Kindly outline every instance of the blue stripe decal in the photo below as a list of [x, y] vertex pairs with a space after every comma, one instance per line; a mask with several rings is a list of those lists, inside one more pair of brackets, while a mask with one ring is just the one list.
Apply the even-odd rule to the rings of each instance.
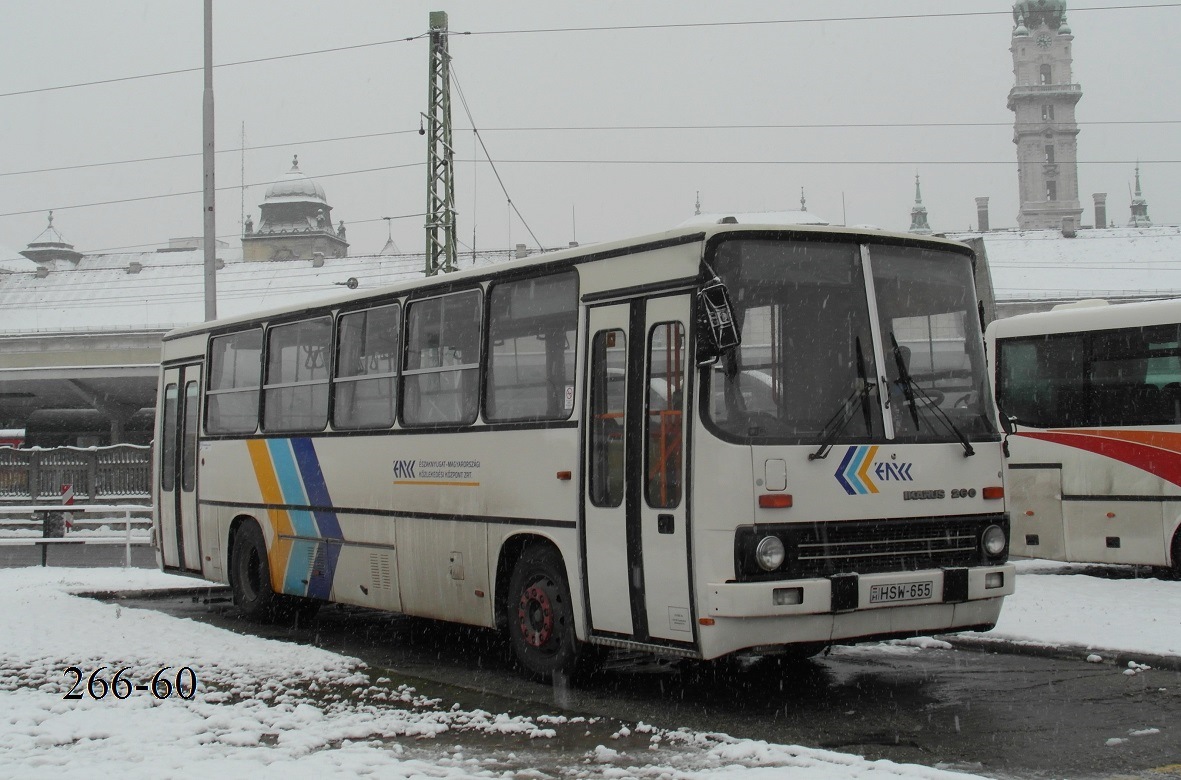
[[[291, 439], [292, 448], [307, 495], [309, 505], [321, 507], [329, 507], [333, 505], [312, 441], [307, 438]], [[330, 511], [316, 511], [315, 516], [319, 530], [319, 536], [340, 539], [342, 535], [336, 513]]]
[[[310, 504], [314, 506], [329, 507], [333, 505], [312, 440], [307, 438], [291, 439], [291, 446]], [[325, 599], [329, 598], [341, 548], [339, 545], [321, 544], [324, 554], [324, 564], [322, 569], [313, 569], [308, 586], [308, 596]], [[342, 540], [343, 536], [336, 512], [329, 510], [316, 510], [314, 514], [320, 537]]]
[[835, 472], [835, 476], [842, 488], [850, 495], [854, 495], [856, 492], [854, 488], [845, 478], [846, 470], [853, 456], [858, 449], [854, 447], [850, 447]]

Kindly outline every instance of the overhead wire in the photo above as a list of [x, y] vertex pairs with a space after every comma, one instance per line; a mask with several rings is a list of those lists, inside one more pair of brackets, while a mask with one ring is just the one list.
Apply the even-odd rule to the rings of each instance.
[[[742, 20], [726, 21], [538, 28], [526, 29], [455, 31], [448, 33], [453, 36], [491, 36], [628, 31], [636, 31], [784, 25], [950, 18], [965, 18], [1010, 15], [1010, 10], [895, 14], [871, 14], [855, 16], [812, 17], [800, 19]], [[254, 58], [214, 64], [213, 68], [224, 68], [406, 43], [427, 37], [430, 33], [422, 33], [412, 36]], [[19, 90], [0, 93], [0, 98], [42, 93], [198, 72], [204, 67], [190, 67]], [[1125, 4], [1070, 8], [1070, 14], [1086, 13], [1096, 11], [1164, 9], [1181, 7], [1181, 2]]]
[[[944, 122], [858, 123], [845, 123], [655, 125], [543, 126], [485, 127], [478, 131], [473, 128], [459, 128], [479, 133], [514, 132], [580, 132], [742, 130], [815, 129], [893, 129], [997, 127], [1012, 127], [1012, 122]], [[0, 171], [0, 177], [68, 171], [200, 157], [202, 152], [192, 152], [127, 159], [12, 171]], [[311, 146], [316, 144], [413, 134], [417, 134], [417, 129], [378, 132], [221, 149], [214, 154], [236, 153], [297, 146]], [[1079, 126], [1122, 125], [1181, 125], [1181, 119], [1165, 120], [1103, 120], [1074, 122]]]
[[[450, 69], [451, 79], [454, 84], [461, 103], [472, 127], [472, 131], [477, 139], [484, 154], [509, 205], [516, 214], [539, 248], [543, 248], [541, 243], [510, 196], [498, 169], [477, 129], [475, 121], [457, 78], [453, 63]], [[472, 159], [473, 163], [478, 162]]]
[[[186, 191], [108, 200], [79, 204], [61, 205], [11, 212], [0, 213], [0, 217], [7, 217], [41, 213], [52, 210], [59, 211], [161, 199], [203, 194], [203, 190], [190, 190]], [[425, 162], [418, 162], [368, 168], [349, 171], [317, 174], [317, 178], [329, 178], [356, 175], [400, 169], [425, 166]], [[216, 187], [214, 191], [240, 190], [241, 184]], [[247, 187], [268, 186], [274, 182], [250, 183]]]
[[[198, 157], [202, 156], [203, 152], [181, 153], [112, 161], [107, 161], [15, 171], [0, 172], [0, 177], [78, 170], [93, 168]], [[399, 130], [351, 135], [301, 141], [293, 141], [215, 150], [215, 154], [237, 153], [295, 146], [308, 146], [323, 143], [365, 139], [417, 133], [417, 130]]]

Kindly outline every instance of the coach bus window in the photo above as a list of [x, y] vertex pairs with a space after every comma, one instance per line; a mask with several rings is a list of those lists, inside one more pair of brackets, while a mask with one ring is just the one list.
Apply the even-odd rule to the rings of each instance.
[[1002, 341], [998, 343], [998, 399], [1002, 412], [1022, 424], [1040, 427], [1087, 425], [1090, 417], [1085, 376], [1087, 359], [1085, 336], [1078, 334], [1062, 334]]
[[211, 433], [240, 433], [255, 432], [257, 425], [261, 362], [262, 330], [255, 329], [211, 339], [211, 362], [206, 409], [206, 428]]
[[1080, 333], [1066, 333], [998, 340], [998, 397], [1002, 410], [1020, 423], [1037, 427], [1066, 427], [1175, 424], [1181, 421], [1181, 348], [1176, 324]]
[[[859, 246], [854, 243], [828, 243], [788, 240], [731, 240], [719, 243], [712, 266], [727, 285], [742, 342], [709, 372], [710, 418], [722, 433], [741, 439], [772, 439], [780, 442], [813, 443], [832, 437], [834, 441], [860, 441], [882, 432], [881, 412], [872, 382], [874, 375], [870, 321]], [[843, 413], [847, 419], [834, 432], [828, 423]]]
[[175, 472], [177, 437], [178, 388], [176, 384], [168, 384], [165, 389], [164, 396], [162, 422], [162, 438], [160, 476], [161, 490], [165, 492], [172, 492], [175, 488]]
[[549, 277], [498, 284], [491, 289], [490, 298], [488, 385], [485, 414], [490, 421], [567, 419], [573, 411], [574, 395], [574, 366], [577, 318], [577, 277], [573, 272]]
[[678, 322], [657, 324], [652, 330], [649, 339], [649, 369], [647, 418], [648, 426], [646, 461], [646, 497], [649, 506], [655, 508], [670, 508], [678, 505], [681, 497], [683, 452], [682, 447], [685, 343], [682, 325]]
[[408, 425], [424, 425], [473, 422], [477, 416], [481, 304], [482, 296], [480, 290], [471, 290], [413, 302], [408, 305], [407, 323], [408, 335], [402, 386], [402, 421]]
[[626, 368], [626, 339], [622, 329], [597, 332], [593, 340], [590, 370], [590, 404], [591, 412], [590, 435], [590, 500], [595, 506], [608, 507], [620, 506], [624, 497]]
[[386, 306], [342, 315], [339, 320], [333, 419], [333, 427], [339, 429], [385, 428], [394, 423], [394, 404], [400, 344], [400, 305]]
[[268, 330], [267, 349], [267, 369], [264, 390], [264, 431], [320, 431], [326, 426], [328, 407], [328, 357], [330, 352], [331, 320], [327, 316], [316, 319], [273, 327]]

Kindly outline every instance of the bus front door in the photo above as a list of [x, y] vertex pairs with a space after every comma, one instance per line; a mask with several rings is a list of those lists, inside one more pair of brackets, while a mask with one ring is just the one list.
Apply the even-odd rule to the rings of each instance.
[[688, 514], [686, 510], [685, 450], [690, 373], [687, 350], [690, 296], [677, 295], [603, 306], [590, 310], [586, 407], [583, 543], [590, 629], [598, 637], [667, 644], [694, 642], [689, 575]]
[[200, 379], [200, 368], [197, 364], [165, 369], [163, 385], [164, 401], [158, 434], [159, 448], [157, 474], [159, 496], [157, 504], [159, 543], [165, 568], [201, 573], [202, 568], [197, 515], [196, 482], [197, 433]]

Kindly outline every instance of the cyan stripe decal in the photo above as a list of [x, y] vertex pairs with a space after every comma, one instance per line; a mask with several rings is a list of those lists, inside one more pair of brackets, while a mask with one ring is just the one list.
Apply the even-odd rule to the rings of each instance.
[[[307, 498], [292, 451], [290, 439], [272, 439], [267, 442], [277, 479], [285, 502], [296, 505], [307, 505]], [[301, 542], [293, 544], [284, 582], [284, 592], [299, 595], [309, 595], [310, 581], [306, 580], [308, 568], [301, 560], [314, 560], [316, 550]], [[315, 537], [320, 535], [311, 512], [303, 509], [290, 509], [289, 516], [296, 536]]]

